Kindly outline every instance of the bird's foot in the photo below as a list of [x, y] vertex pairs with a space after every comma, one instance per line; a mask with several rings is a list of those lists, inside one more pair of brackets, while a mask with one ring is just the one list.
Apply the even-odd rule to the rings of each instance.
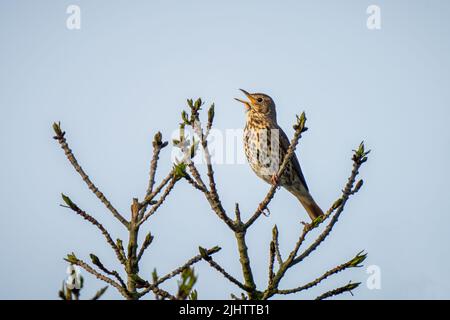
[[265, 216], [268, 217], [271, 213], [269, 209], [269, 208], [266, 207], [264, 208], [260, 206], [259, 206], [258, 210], [262, 212], [261, 213]]
[[310, 223], [304, 221], [300, 221], [301, 224], [306, 228], [310, 226]]

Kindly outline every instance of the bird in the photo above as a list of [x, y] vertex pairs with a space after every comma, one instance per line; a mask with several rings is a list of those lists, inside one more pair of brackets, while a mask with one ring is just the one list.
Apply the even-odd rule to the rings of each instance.
[[323, 212], [310, 193], [305, 179], [300, 166], [299, 161], [295, 153], [291, 157], [289, 162], [281, 177], [276, 176], [279, 169], [290, 144], [290, 142], [286, 134], [277, 123], [276, 107], [272, 98], [266, 94], [260, 93], [250, 93], [242, 89], [238, 89], [245, 94], [249, 101], [242, 100], [238, 98], [234, 99], [244, 104], [246, 111], [246, 122], [244, 130], [244, 140], [243, 142], [245, 154], [250, 166], [257, 176], [266, 182], [274, 185], [277, 184], [284, 188], [297, 198], [305, 209], [312, 221], [323, 215]]

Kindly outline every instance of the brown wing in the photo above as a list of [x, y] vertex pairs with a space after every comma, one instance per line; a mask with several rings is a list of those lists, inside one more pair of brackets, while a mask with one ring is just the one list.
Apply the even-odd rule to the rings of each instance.
[[[291, 160], [294, 169], [298, 175], [299, 178], [304, 187], [309, 191], [306, 181], [304, 177], [297, 157], [295, 153], [291, 156]], [[282, 148], [282, 154], [284, 155], [286, 154], [290, 144], [290, 142], [287, 136], [284, 131], [280, 128], [278, 128], [280, 133], [280, 148]]]

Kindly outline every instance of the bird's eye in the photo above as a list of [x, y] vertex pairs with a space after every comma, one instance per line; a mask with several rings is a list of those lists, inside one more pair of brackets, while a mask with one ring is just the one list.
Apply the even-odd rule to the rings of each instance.
[[257, 100], [258, 102], [262, 102], [264, 100], [262, 98], [258, 98]]

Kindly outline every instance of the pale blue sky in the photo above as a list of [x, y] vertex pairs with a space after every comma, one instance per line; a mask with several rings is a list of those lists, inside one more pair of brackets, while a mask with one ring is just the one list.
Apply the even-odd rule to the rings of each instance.
[[[277, 102], [279, 122], [291, 137], [294, 115], [306, 110], [309, 130], [299, 144], [300, 162], [313, 195], [324, 209], [337, 197], [351, 169], [351, 151], [363, 138], [373, 151], [360, 173], [366, 182], [360, 193], [353, 199], [327, 242], [300, 266], [289, 272], [281, 287], [294, 287], [345, 261], [364, 248], [369, 254], [366, 265], [379, 265], [382, 273], [382, 290], [369, 290], [364, 284], [355, 293], [355, 298], [450, 298], [449, 200], [450, 158], [449, 101], [450, 5], [448, 1], [226, 1], [0, 1], [0, 153], [0, 248], [2, 255], [0, 270], [0, 298], [55, 299], [67, 267], [62, 258], [71, 251], [88, 261], [88, 254], [94, 252], [109, 266], [119, 267], [99, 231], [59, 205], [62, 191], [111, 229], [114, 237], [126, 238], [124, 232], [73, 171], [52, 136], [51, 122], [60, 120], [76, 156], [96, 183], [119, 209], [128, 215], [131, 197], [141, 197], [146, 187], [151, 138], [158, 129], [168, 138], [177, 125], [186, 98], [201, 96], [206, 102], [215, 102], [217, 128], [242, 128], [245, 119], [242, 106], [234, 101], [238, 88], [268, 93]], [[197, 246], [223, 246], [215, 258], [232, 274], [241, 279], [234, 237], [210, 210], [202, 196], [182, 181], [147, 227], [156, 237], [143, 260], [141, 274], [148, 277], [155, 266], [162, 275], [197, 253]], [[270, 206], [272, 215], [257, 222], [248, 239], [256, 279], [260, 287], [266, 283], [268, 247], [273, 224], [279, 225], [281, 245], [284, 254], [295, 242], [305, 213], [292, 195], [281, 189]], [[225, 207], [231, 212], [237, 201], [247, 217], [269, 189], [246, 165], [216, 165], [217, 184]], [[226, 298], [239, 291], [202, 262], [196, 268], [200, 275], [197, 288], [200, 298]], [[350, 280], [366, 282], [365, 268], [344, 272], [318, 288], [291, 298], [310, 298]], [[370, 31], [366, 28], [366, 7], [377, 3], [382, 9], [382, 30]], [[72, 3], [81, 6], [81, 30], [71, 31], [66, 28], [66, 7]], [[104, 284], [86, 275], [85, 298]], [[168, 149], [161, 158], [159, 179], [170, 169]], [[120, 297], [110, 288], [104, 298]]]

